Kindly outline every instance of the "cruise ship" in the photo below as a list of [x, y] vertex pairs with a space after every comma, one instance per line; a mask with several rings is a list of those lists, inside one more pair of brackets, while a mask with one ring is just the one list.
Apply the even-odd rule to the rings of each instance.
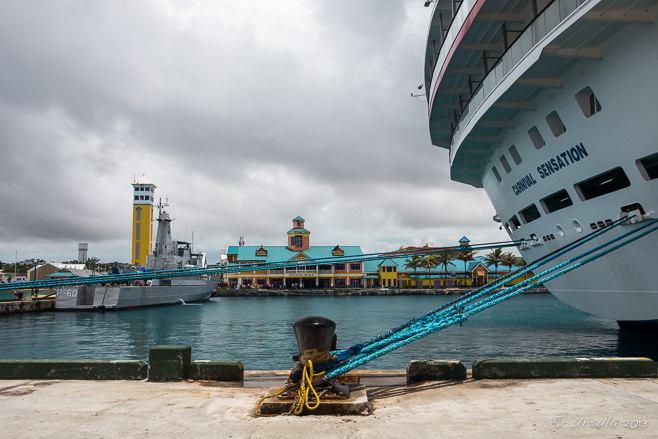
[[[432, 9], [425, 56], [424, 85], [427, 98], [430, 136], [434, 145], [449, 150], [451, 179], [485, 190], [495, 209], [494, 221], [514, 239], [530, 242], [519, 250], [529, 263], [623, 217], [635, 214], [631, 223], [614, 228], [589, 244], [561, 258], [558, 263], [637, 227], [658, 215], [658, 25], [658, 0], [435, 0], [424, 3]], [[658, 327], [658, 234], [651, 234], [545, 285], [556, 297], [575, 308], [618, 321], [621, 328]]]

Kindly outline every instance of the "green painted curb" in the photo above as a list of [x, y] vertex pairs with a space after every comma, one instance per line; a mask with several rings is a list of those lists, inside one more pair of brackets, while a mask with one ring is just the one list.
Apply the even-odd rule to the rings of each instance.
[[191, 365], [189, 378], [193, 380], [226, 381], [242, 381], [244, 378], [244, 367], [242, 363], [238, 361], [202, 361], [194, 361]]
[[479, 360], [475, 361], [472, 368], [472, 375], [474, 379], [521, 379], [544, 378], [635, 378], [658, 377], [658, 370], [656, 364], [653, 360], [646, 358], [554, 358], [532, 359], [513, 359]]
[[149, 349], [148, 376], [148, 381], [180, 381], [189, 377], [191, 361], [191, 346], [187, 345], [173, 345], [169, 346], [163, 345], [158, 346], [154, 346]]
[[86, 380], [141, 380], [146, 378], [146, 362], [142, 360], [49, 360], [0, 360], [0, 379], [63, 379]]
[[465, 366], [459, 360], [413, 360], [406, 366], [406, 378], [407, 384], [423, 381], [450, 380], [464, 380], [467, 376], [467, 371]]

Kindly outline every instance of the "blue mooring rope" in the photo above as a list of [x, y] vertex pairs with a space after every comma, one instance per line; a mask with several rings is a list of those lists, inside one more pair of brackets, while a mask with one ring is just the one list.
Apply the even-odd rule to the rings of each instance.
[[[654, 227], [658, 220], [653, 220], [648, 223], [612, 239], [607, 242], [553, 267], [518, 284], [483, 299], [469, 306], [464, 305], [489, 292], [496, 287], [481, 288], [477, 294], [459, 298], [446, 305], [396, 327], [384, 334], [373, 338], [364, 344], [356, 355], [327, 371], [326, 379], [332, 379], [372, 360], [412, 342], [452, 325], [465, 321], [468, 317], [518, 295], [540, 283], [544, 283], [563, 275], [643, 237], [658, 229], [658, 225]], [[626, 218], [597, 233], [572, 245], [537, 264], [530, 265], [534, 267], [544, 264], [583, 244], [630, 219]], [[575, 262], [599, 251], [601, 252], [579, 262]], [[521, 270], [518, 275], [525, 273], [533, 268]], [[617, 242], [619, 243], [606, 250], [601, 250]], [[639, 232], [650, 227], [650, 229], [639, 234]], [[620, 242], [632, 235], [636, 235], [624, 241]], [[519, 276], [511, 276], [510, 280]], [[502, 280], [494, 284], [499, 285]]]

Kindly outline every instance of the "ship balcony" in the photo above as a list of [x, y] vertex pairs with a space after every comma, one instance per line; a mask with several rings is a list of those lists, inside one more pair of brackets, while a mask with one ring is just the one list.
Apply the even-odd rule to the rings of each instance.
[[502, 141], [506, 130], [515, 128], [514, 119], [521, 111], [534, 111], [534, 100], [545, 88], [562, 88], [560, 76], [581, 59], [602, 59], [600, 46], [623, 26], [629, 23], [653, 22], [652, 10], [656, 4], [656, 0], [639, 0], [632, 2], [620, 0], [550, 0], [540, 1], [494, 0], [437, 0], [428, 34], [425, 81], [429, 110], [429, 128], [433, 145], [450, 149], [451, 178], [480, 188], [483, 169], [493, 151]]

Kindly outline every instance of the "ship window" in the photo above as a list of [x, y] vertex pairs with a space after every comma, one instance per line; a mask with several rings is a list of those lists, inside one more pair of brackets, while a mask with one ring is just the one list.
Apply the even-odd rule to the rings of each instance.
[[582, 111], [584, 115], [588, 118], [597, 113], [601, 111], [602, 108], [600, 103], [594, 93], [590, 87], [586, 87], [575, 95], [576, 100]]
[[650, 180], [658, 178], [658, 153], [649, 156], [642, 159], [637, 160], [636, 164], [640, 172], [645, 180]]
[[571, 206], [573, 203], [568, 193], [563, 189], [541, 200], [540, 202], [544, 209], [547, 214]]
[[509, 150], [510, 154], [514, 161], [516, 165], [518, 165], [522, 163], [522, 159], [515, 145], [509, 146]]
[[579, 196], [583, 201], [592, 199], [630, 186], [630, 182], [622, 168], [618, 167], [589, 179], [576, 184], [574, 186]]
[[541, 134], [536, 126], [533, 126], [529, 131], [528, 129], [528, 134], [536, 149], [539, 149], [545, 145], [545, 142]]
[[511, 168], [509, 164], [509, 163], [504, 155], [503, 155], [500, 157], [500, 161], [504, 169], [508, 174], [511, 172]]
[[514, 231], [520, 228], [521, 228], [521, 224], [516, 216], [517, 215], [515, 215], [510, 218], [509, 222], [512, 228], [512, 231]]
[[535, 204], [532, 204], [519, 212], [520, 216], [524, 222], [526, 224], [527, 224], [537, 219], [541, 216], [539, 211]]
[[545, 118], [554, 136], [557, 137], [566, 132], [566, 128], [563, 123], [557, 112], [553, 111]]
[[492, 169], [492, 171], [496, 179], [499, 183], [503, 180], [502, 179], [499, 173], [499, 172], [495, 166], [493, 166]]
[[505, 223], [504, 225], [505, 229], [507, 232], [507, 233], [511, 235], [512, 232], [510, 228], [510, 224], [509, 223]]

